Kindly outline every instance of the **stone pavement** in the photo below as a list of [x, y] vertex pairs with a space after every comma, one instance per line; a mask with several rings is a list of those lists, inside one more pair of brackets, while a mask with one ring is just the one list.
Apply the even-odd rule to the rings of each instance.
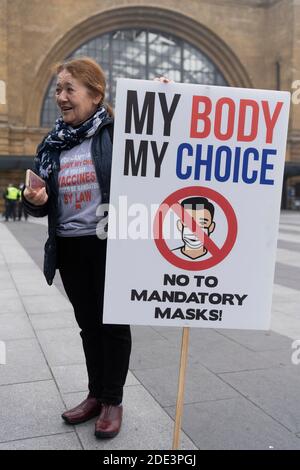
[[[98, 441], [93, 436], [93, 421], [73, 427], [65, 424], [59, 416], [63, 410], [78, 403], [86, 394], [86, 375], [79, 331], [74, 321], [71, 307], [64, 294], [59, 275], [52, 287], [48, 287], [41, 273], [43, 246], [46, 236], [46, 220], [29, 218], [28, 222], [0, 222], [0, 338], [6, 345], [6, 365], [0, 365], [0, 449], [148, 449], [171, 449], [177, 390], [178, 368], [182, 329], [163, 327], [133, 327], [133, 348], [129, 373], [124, 396], [125, 411], [123, 427], [119, 435], [114, 440]], [[300, 338], [300, 213], [285, 213], [281, 214], [273, 303], [271, 332], [256, 331], [191, 329], [181, 441], [181, 449], [300, 449], [300, 365], [292, 364], [292, 341]]]

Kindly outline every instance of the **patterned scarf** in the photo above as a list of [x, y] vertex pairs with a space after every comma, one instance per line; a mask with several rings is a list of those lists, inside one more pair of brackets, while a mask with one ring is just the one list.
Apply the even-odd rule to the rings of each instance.
[[62, 118], [57, 119], [54, 127], [43, 141], [39, 147], [38, 152], [35, 158], [39, 166], [39, 173], [42, 178], [47, 179], [54, 168], [55, 164], [51, 155], [53, 150], [68, 150], [82, 143], [87, 138], [89, 138], [94, 135], [100, 124], [109, 116], [105, 107], [100, 107], [94, 115], [84, 122], [78, 128], [74, 128], [64, 122]]

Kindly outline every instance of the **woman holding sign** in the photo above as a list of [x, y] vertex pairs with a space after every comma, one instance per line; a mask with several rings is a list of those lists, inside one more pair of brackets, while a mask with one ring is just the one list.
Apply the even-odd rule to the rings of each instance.
[[33, 216], [40, 217], [48, 215], [48, 227], [49, 237], [45, 246], [44, 272], [48, 285], [52, 284], [56, 269], [58, 268], [68, 297], [74, 309], [75, 316], [80, 329], [87, 369], [89, 394], [85, 400], [74, 408], [63, 413], [62, 418], [69, 424], [79, 424], [99, 415], [95, 427], [95, 434], [99, 439], [117, 436], [121, 426], [123, 389], [128, 371], [131, 348], [131, 334], [129, 325], [103, 325], [102, 320], [106, 251], [106, 237], [96, 229], [101, 218], [97, 216], [97, 206], [109, 202], [109, 195], [112, 149], [113, 119], [112, 111], [109, 106], [104, 104], [106, 82], [103, 71], [96, 62], [89, 58], [71, 59], [57, 66], [56, 101], [62, 115], [56, 122], [54, 127], [39, 145], [35, 159], [35, 171], [46, 183], [46, 187], [34, 189], [27, 186], [23, 193], [23, 199], [27, 212]]

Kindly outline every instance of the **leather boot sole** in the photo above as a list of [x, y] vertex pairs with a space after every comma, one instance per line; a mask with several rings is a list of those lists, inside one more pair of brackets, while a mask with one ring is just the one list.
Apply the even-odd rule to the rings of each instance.
[[102, 439], [113, 438], [119, 433], [119, 431], [111, 432], [107, 432], [95, 431], [95, 434], [96, 438]]
[[74, 420], [65, 416], [61, 415], [62, 418], [67, 424], [72, 425], [80, 424], [88, 421], [100, 415], [98, 410], [95, 414], [92, 415], [87, 418], [84, 418], [80, 420], [76, 419]]

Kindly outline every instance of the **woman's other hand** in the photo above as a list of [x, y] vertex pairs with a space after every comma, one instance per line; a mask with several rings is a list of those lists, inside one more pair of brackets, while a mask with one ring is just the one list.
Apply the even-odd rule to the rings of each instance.
[[156, 77], [155, 76], [154, 81], [158, 81], [162, 83], [174, 83], [174, 81], [167, 78], [167, 77], [162, 76], [160, 77]]
[[46, 190], [46, 188], [41, 188], [38, 190], [34, 190], [28, 187], [26, 187], [23, 193], [24, 198], [30, 203], [37, 206], [41, 206], [45, 204], [48, 200], [48, 196]]

